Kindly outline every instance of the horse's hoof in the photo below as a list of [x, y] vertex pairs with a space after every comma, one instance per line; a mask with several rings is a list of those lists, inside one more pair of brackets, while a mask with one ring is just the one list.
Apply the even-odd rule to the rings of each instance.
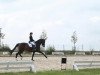
[[16, 61], [18, 61], [18, 59], [16, 57]]
[[30, 60], [35, 61], [33, 59]]
[[23, 59], [21, 56], [21, 61]]

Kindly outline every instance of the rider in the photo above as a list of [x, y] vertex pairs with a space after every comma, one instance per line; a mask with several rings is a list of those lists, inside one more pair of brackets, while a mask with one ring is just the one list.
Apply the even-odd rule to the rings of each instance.
[[35, 41], [32, 36], [34, 34], [31, 32], [30, 31], [29, 42], [32, 46], [33, 50], [35, 47]]

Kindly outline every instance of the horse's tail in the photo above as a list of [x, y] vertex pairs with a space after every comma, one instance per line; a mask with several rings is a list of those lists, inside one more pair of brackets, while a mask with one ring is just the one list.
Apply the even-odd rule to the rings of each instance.
[[17, 46], [18, 48], [19, 44], [20, 43], [16, 44], [14, 48], [11, 50], [10, 51], [10, 55], [12, 55], [12, 54], [16, 48]]

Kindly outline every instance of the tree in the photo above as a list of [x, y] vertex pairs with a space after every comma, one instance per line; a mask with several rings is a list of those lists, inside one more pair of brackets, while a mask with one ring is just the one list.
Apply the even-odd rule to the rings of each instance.
[[4, 39], [5, 34], [1, 33], [1, 29], [3, 28], [0, 28], [0, 47], [2, 46], [1, 42], [3, 42], [1, 40]]
[[9, 46], [7, 45], [2, 46], [0, 47], [0, 51], [4, 51], [2, 52], [6, 51], [10, 51], [11, 50]]
[[43, 30], [41, 36], [40, 34], [40, 39], [47, 39], [47, 34], [45, 30]]
[[75, 45], [77, 41], [77, 38], [76, 31], [74, 31], [72, 36], [71, 37], [71, 42], [73, 42], [74, 46], [73, 45], [72, 50], [76, 51], [74, 50], [76, 50], [76, 46]]
[[51, 53], [55, 51], [55, 47], [53, 46], [48, 46], [46, 50], [46, 54], [50, 55], [53, 54]]

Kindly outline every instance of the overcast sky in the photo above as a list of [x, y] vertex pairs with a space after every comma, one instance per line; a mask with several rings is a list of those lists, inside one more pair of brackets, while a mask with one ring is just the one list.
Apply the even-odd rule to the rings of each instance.
[[71, 36], [75, 30], [78, 38], [77, 44], [76, 42], [77, 48], [78, 49], [82, 50], [82, 44], [85, 50], [93, 49], [98, 50], [100, 50], [100, 0], [0, 0], [0, 26], [2, 29], [2, 33], [6, 34], [5, 35], [5, 39], [3, 39], [3, 41], [4, 43], [9, 45], [12, 49], [14, 47], [16, 43], [21, 42], [28, 42], [29, 40], [29, 33], [32, 32], [33, 32], [33, 36], [35, 40], [38, 40], [43, 30], [45, 30], [48, 38], [46, 42], [46, 46], [50, 45], [54, 45], [55, 47], [55, 48], [59, 49], [63, 48], [63, 44], [65, 47], [65, 49], [71, 49], [73, 44], [71, 41]]

